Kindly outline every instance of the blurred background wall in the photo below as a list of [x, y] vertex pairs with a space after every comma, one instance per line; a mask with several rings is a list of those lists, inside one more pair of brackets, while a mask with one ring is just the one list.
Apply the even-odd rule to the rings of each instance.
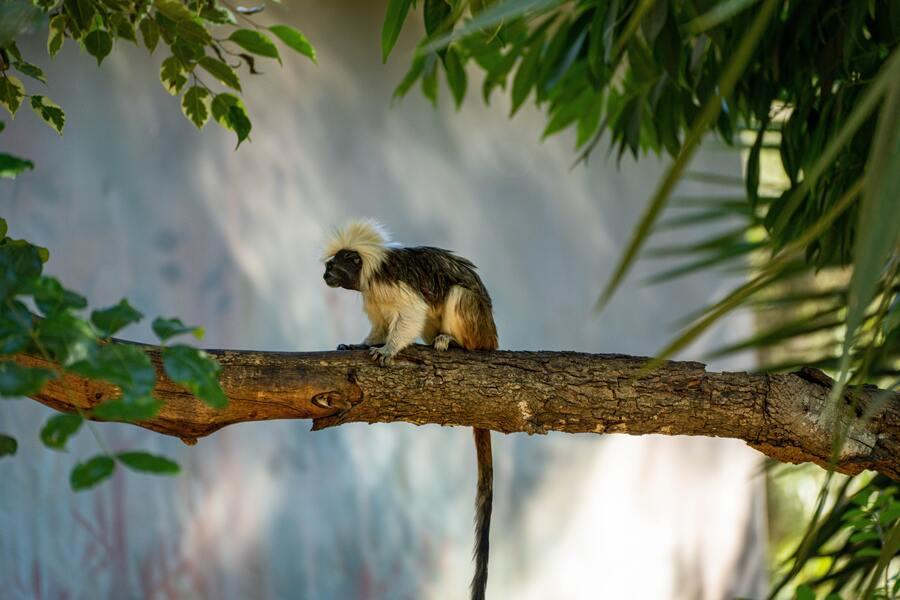
[[[149, 317], [124, 336], [149, 343], [151, 317], [176, 315], [207, 328], [206, 347], [317, 351], [362, 338], [368, 330], [357, 295], [323, 286], [319, 258], [324, 235], [335, 224], [362, 215], [380, 218], [403, 242], [448, 247], [475, 261], [492, 294], [503, 348], [651, 354], [673, 334], [675, 320], [722, 291], [729, 281], [706, 274], [655, 287], [640, 286], [644, 264], [602, 314], [591, 309], [663, 167], [653, 158], [616, 165], [601, 148], [586, 167], [574, 167], [573, 138], [564, 135], [540, 142], [545, 117], [530, 108], [508, 121], [508, 99], [497, 93], [485, 107], [477, 78], [461, 111], [454, 110], [444, 89], [437, 111], [416, 93], [392, 107], [391, 92], [404, 73], [419, 31], [407, 31], [387, 66], [379, 64], [380, 3], [302, 1], [271, 8], [259, 19], [283, 21], [303, 29], [319, 50], [319, 66], [291, 54], [283, 67], [263, 62], [264, 75], [244, 81], [254, 140], [234, 152], [233, 135], [211, 125], [197, 133], [156, 80], [160, 57], [120, 42], [101, 70], [69, 41], [55, 61], [47, 61], [43, 34], [19, 43], [51, 78], [47, 94], [67, 110], [68, 124], [61, 140], [24, 108], [0, 142], [36, 163], [36, 171], [0, 184], [0, 209], [13, 234], [50, 248], [49, 271], [102, 307], [126, 296]], [[72, 464], [98, 451], [90, 432], [83, 431], [64, 455], [41, 448], [36, 435], [51, 410], [26, 400], [0, 403], [0, 423], [20, 437], [20, 453], [0, 464], [0, 589], [10, 598], [463, 598], [469, 584], [475, 466], [469, 431], [434, 426], [354, 425], [312, 434], [306, 422], [253, 423], [230, 427], [192, 447], [130, 426], [96, 425], [112, 449], [139, 448], [174, 456], [186, 472], [173, 480], [122, 472], [92, 492], [73, 494], [66, 481]], [[692, 438], [495, 434], [495, 502], [489, 594], [494, 598], [758, 598], [764, 591], [765, 506], [758, 455], [736, 441]], [[693, 163], [696, 170], [738, 175], [738, 156], [710, 145]], [[751, 321], [732, 319], [684, 356], [697, 357], [706, 345], [747, 334]], [[752, 363], [741, 358], [711, 365], [714, 369], [745, 369]]]

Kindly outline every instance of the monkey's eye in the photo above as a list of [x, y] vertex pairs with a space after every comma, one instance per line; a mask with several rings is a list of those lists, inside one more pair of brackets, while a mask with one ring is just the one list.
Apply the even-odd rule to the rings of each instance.
[[356, 255], [352, 257], [351, 260], [354, 264], [359, 265], [361, 262], [361, 258], [357, 255]]

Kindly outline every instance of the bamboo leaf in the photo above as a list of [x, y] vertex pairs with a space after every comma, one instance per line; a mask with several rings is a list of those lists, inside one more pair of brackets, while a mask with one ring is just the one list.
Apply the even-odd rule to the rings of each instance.
[[867, 86], [839, 131], [832, 136], [817, 160], [804, 177], [800, 185], [792, 191], [772, 228], [777, 232], [783, 231], [803, 198], [819, 178], [835, 160], [839, 154], [850, 142], [853, 137], [869, 116], [875, 110], [889, 86], [896, 79], [900, 63], [900, 49], [896, 49], [874, 81]]
[[602, 308], [609, 300], [622, 281], [637, 257], [639, 251], [649, 235], [657, 218], [665, 206], [676, 184], [687, 167], [700, 141], [702, 135], [716, 119], [721, 111], [722, 98], [728, 98], [747, 65], [770, 18], [779, 4], [777, 0], [766, 0], [723, 72], [718, 84], [719, 93], [708, 98], [688, 133], [681, 151], [673, 164], [668, 170], [652, 198], [624, 253], [597, 304], [597, 308]]
[[869, 158], [866, 182], [863, 192], [857, 229], [861, 234], [856, 236], [854, 252], [854, 267], [849, 287], [847, 325], [843, 348], [842, 367], [838, 382], [845, 382], [849, 363], [849, 355], [864, 314], [874, 296], [882, 272], [889, 258], [896, 254], [900, 240], [900, 155], [900, 50], [896, 50], [893, 60], [884, 68], [892, 67], [884, 73], [891, 78], [891, 86], [880, 113], [879, 120]]
[[450, 32], [440, 35], [417, 49], [417, 55], [423, 55], [443, 49], [453, 42], [464, 38], [473, 33], [489, 29], [506, 21], [527, 15], [533, 16], [562, 4], [562, 0], [507, 0], [493, 4], [478, 13], [463, 25]]
[[693, 34], [698, 34], [713, 28], [723, 23], [737, 14], [755, 4], [760, 0], [726, 0], [712, 6], [710, 10], [688, 22], [685, 26], [686, 30]]
[[403, 25], [407, 17], [412, 0], [389, 0], [386, 14], [382, 29], [381, 45], [382, 49], [382, 60], [385, 64], [391, 51], [396, 43]]

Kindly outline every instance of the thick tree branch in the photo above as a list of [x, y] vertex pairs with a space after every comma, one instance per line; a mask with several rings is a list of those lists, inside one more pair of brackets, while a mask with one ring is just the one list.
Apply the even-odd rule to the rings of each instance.
[[[223, 366], [222, 384], [231, 404], [221, 412], [207, 407], [162, 374], [158, 349], [149, 349], [160, 376], [155, 395], [166, 403], [157, 417], [137, 425], [191, 442], [232, 423], [272, 419], [314, 419], [314, 430], [350, 422], [404, 422], [481, 427], [501, 432], [544, 433], [548, 431], [719, 436], [741, 439], [768, 456], [784, 462], [814, 462], [825, 467], [830, 459], [832, 434], [823, 413], [831, 381], [818, 371], [805, 370], [794, 374], [708, 373], [700, 362], [667, 362], [647, 376], [636, 378], [646, 359], [638, 357], [557, 352], [438, 352], [419, 346], [404, 350], [389, 370], [371, 364], [365, 351], [294, 353], [235, 351], [209, 351]], [[888, 396], [884, 409], [866, 424], [855, 423], [835, 467], [846, 474], [873, 469], [900, 480], [900, 393]], [[53, 381], [34, 399], [58, 410], [88, 409], [117, 394], [113, 386], [69, 375], [65, 381]], [[854, 398], [845, 400], [845, 411], [861, 415], [880, 391], [869, 387]], [[47, 366], [42, 359], [20, 356], [16, 360], [28, 366]]]

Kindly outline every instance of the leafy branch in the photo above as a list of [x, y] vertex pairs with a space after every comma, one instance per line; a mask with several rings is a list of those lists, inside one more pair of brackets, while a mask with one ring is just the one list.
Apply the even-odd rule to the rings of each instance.
[[[257, 73], [254, 57], [273, 58], [281, 65], [281, 57], [277, 47], [265, 31], [271, 33], [289, 48], [316, 61], [315, 50], [306, 37], [295, 28], [281, 24], [263, 27], [248, 18], [240, 8], [235, 9], [214, 0], [142, 0], [137, 2], [88, 0], [40, 1], [13, 0], [7, 4], [27, 5], [35, 15], [27, 24], [45, 23], [48, 29], [47, 50], [52, 58], [62, 49], [66, 38], [75, 41], [101, 65], [117, 43], [123, 40], [138, 45], [138, 31], [146, 49], [152, 54], [162, 41], [170, 53], [159, 70], [162, 86], [173, 96], [181, 96], [182, 113], [198, 128], [202, 128], [211, 118], [221, 126], [236, 133], [238, 146], [249, 137], [252, 127], [246, 106], [238, 95], [225, 91], [217, 92], [195, 80], [198, 68], [208, 73], [225, 88], [241, 93], [242, 87], [238, 70], [243, 63], [251, 74]], [[66, 116], [61, 108], [43, 95], [29, 96], [21, 79], [9, 73], [11, 69], [45, 84], [47, 80], [40, 68], [24, 59], [17, 47], [14, 35], [0, 41], [0, 103], [14, 117], [24, 97], [30, 97], [33, 110], [62, 136]], [[254, 29], [240, 28], [235, 14], [248, 21]], [[232, 65], [223, 59], [225, 54], [236, 57], [239, 61]], [[190, 77], [195, 83], [185, 88]]]
[[[118, 391], [116, 395], [92, 408], [50, 417], [40, 432], [40, 438], [47, 448], [64, 451], [69, 439], [79, 431], [86, 419], [127, 422], [151, 419], [159, 413], [162, 403], [153, 396], [157, 374], [148, 354], [140, 346], [115, 342], [111, 337], [126, 327], [143, 319], [143, 315], [124, 299], [112, 306], [93, 310], [87, 318], [79, 314], [88, 308], [86, 299], [41, 271], [50, 254], [45, 249], [7, 236], [7, 223], [0, 218], [0, 384], [0, 398], [16, 398], [39, 392], [51, 379], [61, 382], [70, 374], [114, 385]], [[156, 318], [151, 325], [163, 346], [161, 352], [162, 365], [169, 378], [213, 408], [222, 408], [228, 403], [219, 382], [220, 365], [202, 350], [182, 344], [169, 344], [172, 338], [186, 334], [202, 337], [202, 329], [186, 326], [178, 319]], [[73, 467], [70, 479], [72, 487], [77, 490], [89, 488], [111, 475], [119, 463], [139, 471], [167, 474], [178, 473], [178, 465], [166, 458], [137, 451], [113, 453], [105, 445], [98, 433], [93, 431], [102, 452]], [[42, 357], [53, 369], [21, 366], [11, 358], [18, 353], [29, 353]], [[0, 454], [14, 454], [18, 444], [12, 435], [4, 433], [0, 439]]]

